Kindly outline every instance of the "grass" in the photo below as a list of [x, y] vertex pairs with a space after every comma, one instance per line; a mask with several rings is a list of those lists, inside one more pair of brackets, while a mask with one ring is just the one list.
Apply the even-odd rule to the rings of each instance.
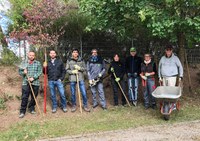
[[5, 101], [3, 98], [0, 98], [0, 109], [4, 110], [6, 108]]
[[133, 107], [129, 108], [130, 107], [123, 107], [111, 108], [107, 111], [100, 110], [97, 112], [92, 112], [89, 114], [76, 114], [68, 116], [56, 118], [47, 119], [49, 120], [44, 119], [32, 122], [27, 120], [12, 126], [12, 127], [7, 130], [0, 133], [0, 140], [5, 141], [13, 141], [34, 140], [38, 139], [47, 138], [57, 137], [71, 135], [96, 132], [122, 129], [133, 128], [141, 126], [157, 125], [164, 124], [172, 124], [177, 122], [190, 121], [200, 119], [200, 112], [199, 114], [200, 107], [193, 105], [186, 105], [178, 112], [174, 111], [169, 121], [163, 120], [161, 115], [158, 110], [144, 110], [141, 104], [137, 108]]

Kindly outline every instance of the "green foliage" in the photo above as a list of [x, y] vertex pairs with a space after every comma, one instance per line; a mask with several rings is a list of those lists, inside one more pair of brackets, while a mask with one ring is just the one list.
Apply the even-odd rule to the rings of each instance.
[[0, 61], [0, 64], [3, 65], [9, 65], [7, 66], [12, 65], [18, 61], [19, 61], [19, 59], [12, 51], [5, 47], [3, 48], [2, 57]]

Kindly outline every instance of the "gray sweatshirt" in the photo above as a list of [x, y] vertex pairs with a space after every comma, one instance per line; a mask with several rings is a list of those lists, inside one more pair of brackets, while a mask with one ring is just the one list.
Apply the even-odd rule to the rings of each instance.
[[179, 75], [179, 77], [183, 77], [183, 68], [181, 63], [178, 57], [176, 56], [172, 53], [172, 56], [168, 58], [165, 56], [162, 57], [159, 63], [158, 72], [159, 79], [161, 77], [171, 77]]

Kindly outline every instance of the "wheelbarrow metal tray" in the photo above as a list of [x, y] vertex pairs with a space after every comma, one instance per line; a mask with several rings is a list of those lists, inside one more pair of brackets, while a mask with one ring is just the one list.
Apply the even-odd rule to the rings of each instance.
[[169, 86], [158, 86], [152, 93], [152, 95], [156, 98], [171, 99], [178, 99], [181, 95], [181, 87]]

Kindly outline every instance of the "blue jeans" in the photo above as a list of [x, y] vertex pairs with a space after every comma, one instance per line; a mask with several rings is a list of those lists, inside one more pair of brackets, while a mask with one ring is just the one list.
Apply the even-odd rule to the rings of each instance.
[[53, 109], [57, 108], [57, 104], [56, 93], [56, 86], [58, 90], [60, 95], [61, 100], [61, 104], [62, 108], [66, 108], [66, 99], [64, 89], [64, 87], [61, 81], [49, 81], [48, 83], [50, 90], [52, 102], [52, 107]]
[[96, 94], [97, 94], [97, 90], [99, 95], [100, 101], [100, 103], [103, 108], [106, 108], [106, 103], [104, 91], [103, 87], [103, 83], [102, 82], [98, 82], [95, 86], [91, 87], [91, 90], [93, 98], [93, 106], [97, 105], [98, 104]]
[[[85, 86], [83, 79], [82, 81], [79, 81], [80, 92], [81, 92], [83, 100], [83, 106], [86, 107], [87, 107], [87, 98]], [[76, 86], [77, 82], [73, 81], [75, 82], [70, 82], [71, 96], [72, 105], [76, 105]]]
[[129, 100], [132, 101], [137, 101], [138, 97], [138, 89], [139, 81], [139, 77], [129, 77], [128, 80], [128, 87], [129, 91], [128, 89], [129, 96]]
[[145, 106], [149, 106], [150, 105], [150, 101], [152, 105], [155, 105], [156, 103], [155, 99], [152, 95], [152, 93], [155, 88], [155, 79], [153, 78], [148, 78], [146, 81], [146, 85], [144, 89], [144, 104]]

